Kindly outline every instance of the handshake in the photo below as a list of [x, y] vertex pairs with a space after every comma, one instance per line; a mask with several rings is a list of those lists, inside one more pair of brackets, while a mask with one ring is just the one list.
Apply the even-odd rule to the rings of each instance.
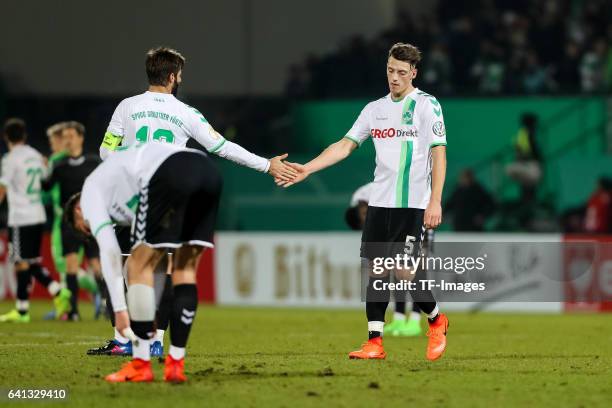
[[284, 161], [289, 155], [285, 153], [285, 154], [271, 158], [268, 172], [274, 179], [275, 183], [279, 186], [286, 188], [292, 185], [302, 181], [307, 178], [310, 173], [305, 166], [301, 164]]

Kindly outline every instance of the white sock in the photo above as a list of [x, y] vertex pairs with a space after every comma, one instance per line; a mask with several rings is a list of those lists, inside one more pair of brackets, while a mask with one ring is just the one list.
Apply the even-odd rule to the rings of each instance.
[[376, 331], [381, 333], [382, 336], [384, 326], [384, 322], [380, 321], [368, 321], [368, 331]]
[[156, 329], [156, 334], [154, 340], [155, 341], [159, 341], [163, 347], [164, 336], [165, 330]]
[[406, 315], [404, 313], [394, 312], [393, 316], [393, 320], [395, 321], [397, 320], [401, 321], [405, 321]]
[[408, 318], [412, 321], [420, 321], [421, 314], [418, 312], [414, 312], [414, 311], [410, 313], [410, 318]]
[[169, 351], [169, 355], [175, 360], [180, 360], [184, 358], [185, 356], [185, 348], [177, 347], [173, 345], [171, 345]]
[[428, 314], [427, 315], [428, 319], [432, 319], [436, 317], [439, 313], [439, 309], [437, 303], [436, 305], [432, 312]]
[[123, 336], [119, 331], [117, 328], [114, 329], [115, 333], [115, 340], [123, 344], [127, 343], [129, 340], [128, 338]]
[[132, 344], [133, 357], [146, 361], [150, 361], [150, 347], [151, 339], [142, 339], [137, 337], [138, 340]]
[[17, 299], [16, 302], [16, 307], [17, 311], [24, 312], [30, 311], [29, 310], [29, 301], [27, 300], [21, 300]]
[[61, 288], [60, 284], [56, 281], [52, 281], [48, 286], [47, 289], [49, 293], [52, 297], [54, 297], [58, 294], [61, 289]]

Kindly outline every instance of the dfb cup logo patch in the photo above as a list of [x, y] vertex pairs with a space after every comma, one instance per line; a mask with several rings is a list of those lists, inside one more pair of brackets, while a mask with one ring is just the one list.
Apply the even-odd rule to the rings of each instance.
[[445, 131], [445, 126], [443, 122], [439, 121], [438, 121], [433, 124], [432, 129], [433, 133], [437, 136], [441, 137], [445, 136], [446, 132]]

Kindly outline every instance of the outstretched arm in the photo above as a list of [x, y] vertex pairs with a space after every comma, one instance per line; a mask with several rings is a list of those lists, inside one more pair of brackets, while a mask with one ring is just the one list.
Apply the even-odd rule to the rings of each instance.
[[307, 178], [311, 174], [331, 166], [343, 160], [347, 157], [358, 147], [356, 142], [348, 138], [344, 138], [339, 141], [334, 143], [329, 146], [320, 154], [315, 158], [304, 165], [302, 165], [295, 163], [289, 163], [289, 165], [296, 169], [299, 173], [293, 181], [285, 181], [278, 178], [275, 179], [276, 184], [284, 187], [288, 187]]

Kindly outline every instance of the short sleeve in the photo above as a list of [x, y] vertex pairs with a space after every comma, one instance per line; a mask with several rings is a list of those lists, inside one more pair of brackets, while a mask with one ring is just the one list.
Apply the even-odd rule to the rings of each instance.
[[215, 153], [224, 145], [226, 141], [210, 124], [198, 110], [187, 105], [185, 105], [188, 112], [190, 136], [205, 148], [209, 153]]
[[369, 123], [370, 109], [369, 103], [361, 112], [357, 119], [351, 128], [344, 137], [349, 139], [356, 143], [359, 146], [370, 136], [371, 132]]
[[446, 131], [442, 112], [442, 108], [439, 102], [435, 98], [431, 98], [426, 105], [424, 116], [424, 133], [425, 139], [429, 145], [429, 147], [433, 147], [447, 144], [446, 135]]

